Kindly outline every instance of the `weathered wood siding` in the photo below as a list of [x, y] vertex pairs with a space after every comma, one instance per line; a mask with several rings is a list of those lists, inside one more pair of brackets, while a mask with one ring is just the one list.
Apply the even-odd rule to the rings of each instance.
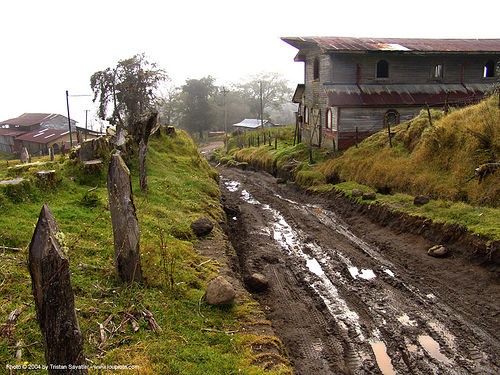
[[384, 117], [388, 110], [396, 110], [399, 114], [400, 123], [408, 121], [418, 115], [422, 108], [418, 107], [384, 108], [375, 108], [358, 107], [354, 108], [341, 108], [338, 130], [342, 132], [354, 132], [357, 126], [359, 132], [370, 132], [374, 133], [384, 128]]
[[[329, 67], [331, 77], [324, 77], [326, 82], [341, 84], [355, 84], [357, 79], [357, 64], [361, 66], [361, 77], [360, 84], [428, 84], [437, 82], [448, 83], [462, 83], [462, 73], [464, 83], [481, 83], [494, 82], [498, 77], [483, 78], [484, 66], [490, 59], [497, 63], [500, 59], [500, 55], [491, 54], [478, 56], [462, 55], [408, 55], [392, 53], [390, 54], [361, 54], [357, 55], [339, 54], [331, 55]], [[386, 60], [389, 64], [389, 78], [376, 78], [376, 71], [377, 61]], [[433, 76], [433, 69], [438, 64], [443, 64], [443, 78], [437, 81]], [[325, 69], [325, 74], [329, 73]]]

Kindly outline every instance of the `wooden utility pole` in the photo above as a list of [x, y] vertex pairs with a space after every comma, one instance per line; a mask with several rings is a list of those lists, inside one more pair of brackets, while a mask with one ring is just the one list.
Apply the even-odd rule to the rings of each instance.
[[261, 124], [261, 128], [264, 129], [263, 114], [263, 94], [262, 81], [259, 81], [260, 87], [260, 110]]
[[65, 373], [66, 374], [84, 375], [88, 373], [83, 350], [83, 337], [79, 327], [74, 305], [74, 296], [70, 281], [69, 262], [68, 257], [61, 242], [61, 233], [49, 206], [45, 204], [42, 208], [29, 248], [29, 258], [28, 265], [32, 281], [32, 291], [34, 296], [37, 319], [42, 333], [46, 361], [49, 375]]
[[89, 110], [85, 110], [85, 131], [86, 129], [85, 136], [85, 140], [87, 140], [88, 128], [88, 114]]
[[70, 147], [72, 147], [72, 141], [71, 124], [70, 114], [69, 105], [69, 94], [67, 89], [66, 92], [66, 98], [67, 106], [68, 124], [70, 140]]
[[227, 109], [226, 96], [229, 91], [223, 86], [222, 89], [223, 98], [224, 112], [224, 133], [225, 133], [224, 137], [224, 142], [225, 146], [226, 154], [228, 153], [228, 145], [227, 126]]

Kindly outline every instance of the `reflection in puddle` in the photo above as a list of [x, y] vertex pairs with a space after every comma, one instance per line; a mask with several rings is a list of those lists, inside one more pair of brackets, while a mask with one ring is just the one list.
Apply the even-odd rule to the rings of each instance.
[[440, 352], [440, 345], [431, 337], [427, 335], [419, 335], [418, 338], [419, 343], [430, 356], [439, 361], [446, 364], [450, 364], [453, 362]]
[[376, 360], [379, 368], [383, 375], [395, 375], [396, 373], [392, 365], [391, 360], [387, 353], [385, 344], [379, 340], [375, 342], [369, 342], [375, 355]]
[[244, 190], [241, 191], [242, 198], [248, 203], [257, 205], [261, 203], [257, 200], [251, 197], [250, 193], [244, 189]]
[[374, 272], [370, 269], [362, 269], [360, 273], [358, 269], [359, 268], [353, 266], [349, 267], [349, 271], [352, 277], [355, 279], [358, 277], [363, 279], [368, 280], [376, 278], [376, 276]]
[[411, 320], [407, 314], [403, 314], [403, 315], [397, 318], [400, 323], [405, 326], [411, 327], [415, 327], [419, 325], [418, 324], [415, 320]]
[[384, 272], [390, 276], [393, 277], [395, 277], [395, 274], [389, 269], [384, 269]]
[[315, 258], [311, 258], [306, 261], [306, 264], [309, 270], [318, 276], [322, 276], [324, 273], [324, 272], [317, 260]]
[[236, 192], [239, 189], [240, 183], [236, 181], [227, 181], [224, 183], [228, 191], [232, 192]]

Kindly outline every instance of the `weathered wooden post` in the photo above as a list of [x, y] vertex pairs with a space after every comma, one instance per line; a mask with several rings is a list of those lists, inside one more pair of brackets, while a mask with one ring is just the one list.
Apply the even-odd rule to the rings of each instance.
[[20, 156], [20, 161], [22, 164], [27, 163], [29, 162], [30, 156], [28, 151], [26, 147], [23, 147]]
[[130, 172], [118, 152], [112, 155], [109, 167], [107, 179], [107, 185], [109, 202], [114, 238], [114, 261], [118, 276], [125, 282], [142, 280], [142, 274], [139, 251], [139, 244], [140, 236], [135, 207], [133, 201]]
[[83, 339], [75, 312], [73, 292], [71, 288], [68, 257], [64, 252], [64, 244], [60, 243], [61, 233], [49, 206], [43, 205], [29, 249], [29, 269], [32, 281], [32, 290], [35, 301], [36, 314], [42, 333], [45, 352], [45, 357], [49, 374], [71, 373], [80, 375], [88, 373], [83, 350]]

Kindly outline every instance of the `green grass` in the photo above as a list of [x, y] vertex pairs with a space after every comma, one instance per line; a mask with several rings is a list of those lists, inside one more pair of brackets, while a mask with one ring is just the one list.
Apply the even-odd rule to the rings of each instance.
[[[500, 219], [499, 210], [494, 208], [473, 206], [460, 202], [454, 202], [443, 200], [430, 200], [430, 202], [421, 206], [414, 206], [413, 201], [414, 197], [405, 193], [387, 194], [377, 193], [377, 199], [369, 203], [387, 205], [391, 209], [406, 213], [415, 216], [421, 216], [430, 219], [436, 223], [453, 224], [457, 224], [462, 226], [474, 233], [485, 237], [491, 240], [496, 240], [500, 239]], [[374, 189], [351, 181], [328, 186], [328, 191], [333, 189], [344, 192], [349, 197], [353, 189], [357, 188], [364, 192], [374, 191]], [[364, 203], [360, 197], [351, 197], [360, 203]]]
[[[138, 374], [283, 374], [291, 372], [289, 365], [279, 365], [268, 371], [254, 364], [254, 355], [249, 344], [251, 335], [202, 332], [202, 328], [224, 331], [239, 331], [244, 323], [260, 316], [253, 301], [246, 300], [241, 304], [221, 308], [202, 304], [203, 317], [198, 314], [198, 301], [204, 293], [207, 282], [218, 274], [219, 265], [215, 261], [204, 263], [207, 259], [195, 251], [196, 238], [188, 225], [199, 216], [207, 216], [214, 221], [225, 220], [219, 202], [218, 175], [199, 154], [195, 144], [184, 132], [179, 131], [172, 137], [151, 138], [148, 155], [148, 176], [149, 190], [147, 194], [139, 191], [135, 160], [129, 161], [135, 202], [141, 233], [141, 262], [146, 282], [124, 285], [118, 280], [113, 265], [113, 238], [107, 199], [105, 173], [85, 177], [77, 163], [70, 160], [53, 163], [59, 178], [54, 186], [40, 186], [30, 170], [19, 173], [30, 180], [22, 189], [11, 191], [0, 190], [0, 245], [24, 249], [20, 251], [0, 250], [0, 329], [4, 328], [9, 314], [16, 308], [24, 308], [12, 330], [0, 336], [0, 361], [2, 365], [23, 363], [44, 364], [42, 338], [35, 316], [30, 278], [26, 263], [27, 250], [42, 204], [47, 203], [51, 208], [65, 238], [69, 250], [71, 278], [79, 323], [85, 338], [85, 351], [90, 365], [139, 365]], [[136, 316], [139, 328], [136, 333], [126, 318], [145, 309], [150, 311], [163, 332], [156, 334], [142, 317]], [[27, 347], [20, 361], [14, 359], [15, 345], [20, 338]], [[107, 340], [101, 344], [98, 324], [109, 319]], [[165, 271], [164, 260], [173, 265], [174, 288], [169, 287], [169, 272]], [[7, 176], [7, 165], [1, 164], [0, 176]], [[109, 370], [94, 370], [90, 373], [117, 373]], [[211, 236], [222, 238], [223, 234], [216, 229]], [[90, 194], [88, 190], [98, 185], [97, 189]], [[44, 371], [29, 371], [34, 374]]]

